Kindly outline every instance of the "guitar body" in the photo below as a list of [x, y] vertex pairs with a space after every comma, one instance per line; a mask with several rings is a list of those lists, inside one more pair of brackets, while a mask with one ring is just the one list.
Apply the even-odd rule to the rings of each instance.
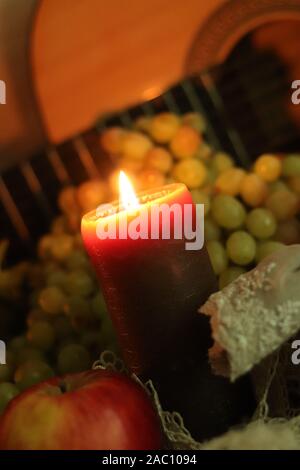
[[211, 0], [207, 3], [196, 0], [153, 0], [149, 1], [131, 0], [127, 2], [120, 0], [103, 1], [99, 0], [42, 0], [36, 12], [31, 44], [31, 57], [34, 83], [47, 134], [52, 142], [59, 142], [90, 126], [100, 114], [124, 109], [129, 106], [154, 98], [185, 75], [185, 60], [195, 37], [211, 15], [223, 4], [225, 0]]
[[299, 0], [211, 0], [207, 1], [191, 0], [130, 0], [126, 2], [119, 0], [104, 1], [100, 0], [42, 0], [37, 11], [31, 42], [31, 57], [34, 83], [47, 135], [52, 142], [57, 143], [91, 126], [97, 117], [103, 113], [118, 111], [158, 96], [171, 85], [185, 77], [223, 60], [241, 37], [254, 28], [268, 21], [284, 18], [299, 16], [300, 7]]
[[[254, 28], [269, 21], [299, 17], [300, 0], [184, 0], [130, 0], [126, 2], [119, 0], [18, 0], [18, 13], [16, 13], [10, 0], [2, 0], [0, 7], [0, 21], [6, 18], [0, 31], [0, 38], [5, 46], [5, 53], [0, 49], [0, 79], [7, 81], [7, 104], [0, 106], [0, 171], [4, 165], [12, 164], [23, 155], [33, 153], [48, 142], [57, 144], [90, 127], [100, 115], [122, 110], [155, 97], [171, 85], [185, 77], [224, 60], [239, 39]], [[1, 159], [2, 154], [7, 160]]]

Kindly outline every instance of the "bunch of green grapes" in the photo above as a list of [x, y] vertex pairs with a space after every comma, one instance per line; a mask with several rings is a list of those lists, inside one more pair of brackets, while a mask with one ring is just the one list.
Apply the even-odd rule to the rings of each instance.
[[[300, 196], [300, 154], [281, 156], [266, 154], [260, 156], [249, 171], [242, 170], [233, 165], [225, 170], [218, 171], [213, 181], [209, 212], [206, 218], [205, 231], [207, 246], [214, 270], [219, 277], [219, 287], [223, 288], [242, 273], [252, 268], [265, 257], [287, 244], [300, 243], [300, 224], [299, 220]], [[215, 156], [210, 165], [215, 165]]]
[[204, 203], [205, 219], [205, 239], [213, 268], [219, 279], [220, 288], [224, 287], [242, 273], [252, 268], [267, 255], [287, 244], [300, 243], [299, 203], [300, 197], [300, 154], [281, 155], [265, 154], [258, 157], [253, 166], [247, 170], [237, 167], [232, 157], [224, 152], [214, 150], [205, 140], [205, 122], [202, 116], [197, 113], [190, 113], [180, 116], [167, 112], [151, 117], [141, 117], [136, 120], [134, 128], [129, 130], [117, 127], [113, 127], [104, 131], [101, 137], [101, 144], [104, 149], [117, 163], [118, 167], [111, 179], [111, 191], [117, 193], [116, 178], [121, 168], [128, 173], [138, 190], [146, 189], [172, 182], [182, 182], [190, 189], [195, 203]]
[[[199, 188], [206, 179], [207, 171], [203, 161], [212, 153], [211, 147], [203, 141], [202, 133], [205, 129], [205, 122], [201, 115], [196, 113], [189, 113], [183, 116], [179, 116], [172, 113], [161, 113], [151, 118], [143, 116], [137, 120], [132, 129], [127, 129], [120, 127], [112, 127], [107, 129], [101, 134], [100, 143], [103, 150], [111, 157], [116, 167], [107, 181], [97, 180], [86, 181], [78, 187], [69, 186], [61, 192], [58, 203], [65, 219], [74, 232], [78, 230], [82, 214], [91, 210], [101, 204], [112, 200], [118, 197], [118, 177], [120, 170], [124, 170], [132, 180], [136, 189], [141, 190], [157, 187], [174, 181], [179, 178], [190, 188]], [[57, 226], [57, 230], [61, 230], [61, 221]]]
[[30, 386], [56, 375], [77, 372], [91, 368], [94, 361], [98, 359], [101, 352], [106, 349], [117, 351], [117, 346], [111, 322], [107, 312], [103, 296], [99, 289], [93, 270], [83, 248], [79, 235], [67, 230], [60, 217], [54, 221], [51, 232], [42, 237], [38, 244], [39, 261], [27, 264], [24, 276], [29, 292], [29, 308], [26, 320], [27, 327], [23, 334], [12, 339], [8, 345], [6, 365], [0, 365], [0, 414], [13, 397]]

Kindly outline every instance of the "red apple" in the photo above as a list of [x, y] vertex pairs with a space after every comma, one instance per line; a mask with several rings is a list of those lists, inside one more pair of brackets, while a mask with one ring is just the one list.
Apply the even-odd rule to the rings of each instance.
[[118, 450], [159, 449], [162, 444], [162, 435], [159, 421], [151, 402], [142, 387], [132, 380], [121, 374], [103, 370], [94, 370], [52, 379], [41, 383], [27, 390], [11, 401], [0, 420], [0, 449], [21, 450]]

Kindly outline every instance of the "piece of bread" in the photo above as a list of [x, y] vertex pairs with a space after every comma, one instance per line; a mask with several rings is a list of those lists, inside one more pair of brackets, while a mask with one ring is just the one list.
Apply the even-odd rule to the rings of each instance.
[[250, 370], [263, 359], [278, 348], [300, 329], [300, 244], [288, 246], [264, 259], [257, 267], [247, 273], [243, 274], [221, 291], [212, 294], [199, 311], [211, 317], [212, 334], [215, 342], [209, 353], [210, 361], [215, 372], [228, 377], [233, 381]]

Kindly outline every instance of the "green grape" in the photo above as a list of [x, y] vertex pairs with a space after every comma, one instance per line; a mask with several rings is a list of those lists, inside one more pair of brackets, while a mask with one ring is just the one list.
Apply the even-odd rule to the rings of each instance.
[[61, 313], [63, 310], [66, 298], [63, 292], [58, 287], [52, 286], [54, 287], [48, 287], [44, 289], [40, 292], [39, 299], [39, 305], [46, 313], [55, 315]]
[[66, 286], [66, 290], [69, 294], [73, 295], [74, 294], [85, 297], [90, 295], [94, 291], [95, 287], [94, 281], [88, 273], [82, 270], [76, 270], [70, 272], [67, 277]]
[[213, 149], [210, 145], [203, 141], [198, 148], [195, 154], [195, 158], [208, 162], [211, 158], [213, 153]]
[[172, 113], [167, 112], [163, 112], [158, 114], [153, 117], [150, 123], [149, 128], [149, 132], [153, 140], [160, 143], [169, 143], [176, 133], [179, 127], [180, 123], [180, 117]]
[[25, 335], [21, 335], [13, 338], [9, 343], [9, 349], [14, 353], [18, 352], [20, 350], [25, 347], [28, 343], [27, 339]]
[[284, 244], [276, 241], [270, 240], [268, 241], [262, 242], [258, 244], [257, 248], [256, 257], [256, 262], [259, 263], [260, 261], [274, 252], [279, 250], [285, 246]]
[[205, 214], [206, 216], [210, 209], [210, 199], [209, 195], [205, 193], [205, 192], [198, 189], [194, 189], [192, 190], [191, 191], [192, 197], [195, 204], [204, 204], [204, 216]]
[[238, 228], [243, 225], [246, 217], [246, 212], [244, 206], [234, 197], [229, 195], [221, 194], [217, 194], [213, 199], [211, 207], [211, 212], [214, 219], [220, 226], [229, 229], [234, 229]]
[[54, 372], [50, 366], [47, 363], [40, 360], [31, 360], [26, 362], [18, 367], [15, 373], [15, 382], [18, 387], [21, 391], [26, 389], [38, 383], [48, 379], [54, 376]]
[[218, 275], [223, 271], [225, 270], [228, 264], [228, 258], [225, 250], [221, 242], [214, 240], [212, 240], [207, 242], [207, 248], [210, 259], [214, 272]]
[[222, 289], [239, 277], [239, 276], [247, 271], [243, 268], [238, 266], [231, 266], [226, 269], [226, 270], [222, 272], [219, 278], [219, 288]]
[[233, 167], [221, 173], [216, 180], [214, 186], [216, 191], [220, 193], [225, 194], [232, 196], [236, 196], [241, 192], [242, 182], [246, 174], [244, 170], [239, 168]]
[[89, 269], [90, 265], [89, 261], [84, 251], [77, 249], [78, 250], [73, 250], [69, 257], [66, 260], [65, 264], [67, 269], [71, 271], [74, 270], [80, 269], [84, 270]]
[[299, 176], [300, 174], [300, 154], [293, 154], [286, 156], [283, 160], [282, 166], [282, 170], [283, 176], [287, 177], [292, 176]]
[[102, 317], [107, 314], [107, 309], [105, 301], [102, 293], [100, 291], [92, 298], [91, 305], [91, 309], [93, 314], [97, 317]]
[[54, 259], [60, 262], [61, 262], [67, 259], [70, 255], [74, 246], [74, 240], [72, 235], [66, 234], [62, 234], [58, 235], [52, 236], [51, 253]]
[[282, 170], [282, 163], [280, 159], [276, 155], [272, 154], [264, 154], [257, 158], [254, 164], [254, 172], [261, 177], [264, 181], [268, 182], [272, 182], [277, 180], [281, 174]]
[[159, 171], [164, 174], [168, 174], [172, 168], [173, 162], [172, 156], [168, 150], [163, 147], [156, 146], [149, 150], [146, 156], [145, 164], [146, 168], [150, 168], [150, 169]]
[[[242, 178], [241, 186], [239, 191], [243, 202], [252, 207], [258, 207], [262, 205], [268, 195], [268, 187], [266, 182], [258, 175], [254, 173], [248, 173]], [[271, 183], [276, 184], [277, 183]]]
[[61, 374], [80, 372], [86, 370], [91, 367], [91, 359], [89, 354], [85, 347], [79, 344], [72, 343], [67, 345], [62, 348], [58, 356], [58, 362], [57, 364], [60, 375]]
[[223, 152], [218, 152], [213, 156], [211, 164], [211, 168], [214, 172], [216, 176], [217, 175], [225, 171], [234, 166], [234, 160], [227, 154]]
[[16, 363], [19, 365], [31, 360], [42, 360], [42, 362], [45, 358], [44, 355], [42, 351], [36, 348], [30, 346], [26, 346], [26, 347], [17, 352], [16, 359]]
[[67, 278], [66, 274], [63, 270], [59, 270], [57, 269], [53, 271], [52, 271], [48, 274], [46, 279], [46, 283], [48, 287], [57, 287], [63, 290], [66, 282], [66, 278]]
[[193, 128], [198, 132], [201, 133], [205, 131], [206, 127], [206, 122], [204, 118], [200, 113], [194, 112], [189, 112], [184, 115], [182, 119], [183, 124], [185, 124]]
[[207, 242], [211, 240], [219, 240], [221, 237], [221, 230], [220, 228], [214, 220], [210, 218], [205, 218], [204, 223], [204, 240]]
[[29, 329], [27, 333], [27, 337], [30, 344], [44, 351], [48, 350], [54, 345], [55, 339], [55, 332], [53, 326], [49, 322], [40, 320], [33, 324]]
[[207, 174], [207, 170], [205, 164], [201, 161], [194, 158], [188, 158], [182, 160], [174, 166], [173, 171], [173, 175], [176, 180], [185, 184], [188, 188], [193, 189], [203, 186], [206, 180]]
[[2, 414], [8, 404], [13, 398], [19, 394], [19, 390], [18, 389], [13, 383], [8, 382], [4, 382], [0, 384], [0, 414]]
[[299, 200], [296, 194], [288, 190], [277, 190], [269, 195], [265, 203], [265, 205], [273, 214], [278, 221], [284, 221], [289, 219], [293, 217], [298, 213], [299, 209]]
[[263, 208], [256, 208], [249, 212], [246, 219], [246, 224], [247, 228], [252, 235], [259, 239], [265, 239], [269, 238], [274, 235], [276, 230], [277, 226], [276, 220], [272, 212], [267, 209]]
[[229, 257], [235, 264], [240, 265], [248, 265], [254, 260], [256, 252], [256, 244], [254, 239], [251, 235], [244, 231], [236, 231], [231, 234], [228, 239], [226, 243], [227, 253]]
[[153, 145], [150, 139], [145, 135], [139, 132], [133, 131], [129, 131], [125, 133], [122, 139], [122, 155], [134, 159], [143, 159], [148, 151]]

